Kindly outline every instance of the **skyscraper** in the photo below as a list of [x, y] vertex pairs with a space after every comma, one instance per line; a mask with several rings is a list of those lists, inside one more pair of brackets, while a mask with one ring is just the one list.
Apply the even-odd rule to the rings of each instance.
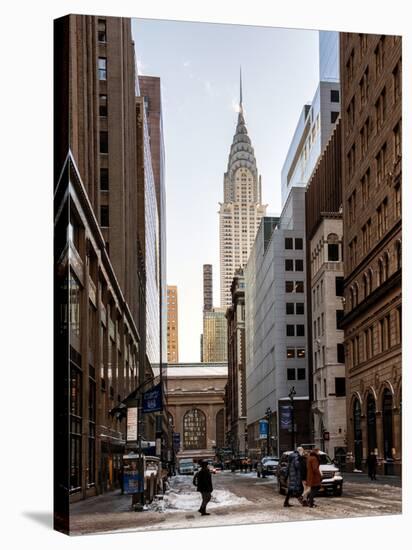
[[226, 308], [212, 308], [211, 312], [206, 310], [203, 314], [203, 355], [202, 359], [204, 363], [217, 362], [227, 362], [227, 323], [225, 315]]
[[213, 307], [213, 273], [211, 264], [204, 264], [203, 267], [203, 311], [211, 311]]
[[178, 363], [178, 291], [177, 286], [168, 285], [167, 288], [167, 363]]
[[258, 174], [254, 150], [247, 132], [244, 116], [242, 97], [242, 79], [240, 74], [240, 98], [238, 119], [236, 130], [230, 150], [227, 170], [224, 176], [224, 202], [220, 204], [219, 216], [220, 222], [220, 299], [221, 307], [231, 306], [231, 285], [236, 269], [246, 265], [261, 219], [266, 214], [266, 205], [262, 205], [261, 192], [261, 178]]

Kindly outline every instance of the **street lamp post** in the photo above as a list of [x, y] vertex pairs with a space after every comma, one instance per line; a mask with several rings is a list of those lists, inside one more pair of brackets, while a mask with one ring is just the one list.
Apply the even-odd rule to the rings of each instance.
[[295, 428], [294, 407], [294, 396], [297, 394], [293, 385], [289, 393], [289, 397], [291, 402], [291, 420], [292, 428], [291, 426], [292, 442], [292, 450], [295, 450]]
[[272, 411], [270, 407], [269, 406], [266, 410], [266, 416], [268, 417], [268, 421], [267, 440], [267, 456], [270, 456], [270, 424]]

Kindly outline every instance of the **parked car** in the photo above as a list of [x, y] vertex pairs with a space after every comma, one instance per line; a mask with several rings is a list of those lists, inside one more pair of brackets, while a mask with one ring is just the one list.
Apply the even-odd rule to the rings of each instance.
[[278, 466], [279, 462], [279, 457], [274, 457], [268, 456], [262, 458], [257, 464], [256, 469], [257, 473], [257, 477], [265, 477], [268, 475], [277, 475]]
[[[335, 496], [341, 496], [343, 489], [343, 478], [339, 469], [325, 452], [319, 451], [320, 465], [320, 470], [322, 478], [319, 493], [332, 494]], [[280, 494], [285, 494], [288, 486], [286, 477], [286, 473], [288, 462], [288, 458], [292, 451], [286, 451], [281, 456], [277, 472], [278, 488]]]

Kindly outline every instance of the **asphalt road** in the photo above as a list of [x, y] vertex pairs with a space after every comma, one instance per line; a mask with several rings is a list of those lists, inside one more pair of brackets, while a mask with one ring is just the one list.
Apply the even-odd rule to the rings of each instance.
[[130, 511], [131, 497], [122, 495], [117, 491], [76, 503], [71, 506], [71, 519], [70, 524], [71, 534], [88, 534], [96, 532], [143, 531], [164, 529], [193, 528], [211, 526], [234, 525], [322, 519], [330, 519], [401, 514], [401, 492], [400, 481], [396, 478], [382, 478], [375, 482], [370, 482], [367, 477], [349, 473], [345, 479], [342, 497], [318, 497], [316, 501], [318, 507], [311, 509], [300, 505], [296, 499], [290, 500], [294, 507], [288, 508], [283, 507], [284, 496], [279, 495], [276, 481], [272, 478], [257, 478], [256, 473], [243, 473], [219, 472], [213, 476], [214, 488], [213, 496], [208, 508], [209, 516], [202, 517], [197, 511], [200, 503], [200, 496], [193, 485], [191, 476], [177, 476], [171, 479], [170, 487], [163, 498], [158, 499], [143, 512]]

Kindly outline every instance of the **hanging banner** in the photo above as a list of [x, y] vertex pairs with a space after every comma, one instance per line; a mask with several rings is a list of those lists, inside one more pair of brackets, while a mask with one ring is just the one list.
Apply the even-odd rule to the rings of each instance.
[[150, 413], [160, 411], [162, 410], [162, 391], [161, 384], [158, 384], [143, 394], [143, 413]]
[[292, 407], [289, 405], [285, 406], [280, 406], [280, 429], [291, 429], [292, 427]]
[[126, 440], [129, 441], [137, 441], [137, 407], [128, 407], [127, 410], [127, 425]]
[[173, 446], [175, 450], [175, 452], [179, 452], [180, 451], [181, 437], [180, 433], [176, 432], [174, 432], [173, 435]]
[[259, 438], [262, 439], [267, 438], [268, 434], [268, 421], [266, 420], [259, 420]]

